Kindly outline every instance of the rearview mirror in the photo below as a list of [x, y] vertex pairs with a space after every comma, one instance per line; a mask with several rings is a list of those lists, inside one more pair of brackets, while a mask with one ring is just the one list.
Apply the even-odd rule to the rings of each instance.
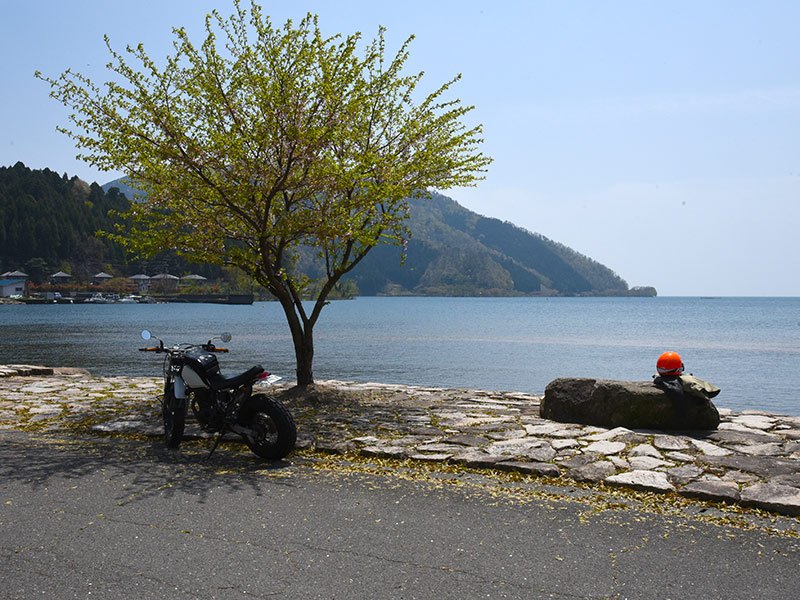
[[141, 332], [141, 336], [143, 340], [150, 340], [152, 336], [150, 331], [145, 329]]

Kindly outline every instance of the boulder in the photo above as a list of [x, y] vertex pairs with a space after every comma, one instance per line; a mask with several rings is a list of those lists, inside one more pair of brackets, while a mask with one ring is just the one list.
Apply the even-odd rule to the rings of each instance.
[[665, 393], [651, 382], [633, 382], [584, 378], [558, 378], [547, 385], [541, 405], [541, 416], [555, 421], [607, 427], [624, 427], [632, 429], [677, 430], [715, 430], [720, 422], [719, 412], [710, 400], [691, 397], [684, 403], [676, 404]]

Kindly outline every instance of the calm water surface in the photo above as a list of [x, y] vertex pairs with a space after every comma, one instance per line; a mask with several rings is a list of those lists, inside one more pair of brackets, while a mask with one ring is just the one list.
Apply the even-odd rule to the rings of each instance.
[[[333, 303], [325, 308], [316, 329], [315, 378], [532, 392], [541, 393], [549, 381], [559, 376], [585, 376], [646, 381], [654, 372], [657, 355], [668, 349], [681, 353], [688, 371], [723, 388], [717, 406], [800, 415], [800, 396], [793, 384], [800, 364], [800, 298], [406, 298], [366, 297]], [[0, 306], [0, 362], [87, 367], [94, 375], [159, 375], [160, 358], [140, 352], [139, 330], [147, 328], [167, 343], [202, 342], [225, 330], [233, 333], [229, 354], [220, 356], [224, 372], [232, 373], [257, 363], [289, 379], [294, 377], [293, 347], [281, 309], [277, 303], [257, 303], [249, 307], [201, 304]]]

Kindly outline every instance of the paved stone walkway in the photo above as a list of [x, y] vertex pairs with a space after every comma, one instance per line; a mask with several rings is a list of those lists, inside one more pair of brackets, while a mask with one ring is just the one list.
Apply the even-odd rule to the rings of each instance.
[[[461, 464], [468, 467], [513, 471], [584, 482], [594, 482], [760, 508], [790, 516], [800, 516], [800, 418], [753, 411], [735, 412], [720, 408], [722, 420], [718, 431], [707, 434], [615, 429], [552, 422], [539, 417], [540, 396], [516, 393], [325, 381], [299, 394], [285, 385], [263, 390], [281, 396], [296, 416], [299, 448], [336, 453]], [[40, 370], [36, 367], [0, 366], [0, 427], [51, 432], [162, 435], [158, 405], [161, 383], [158, 378], [92, 377], [79, 370]], [[186, 437], [209, 437], [188, 421]]]

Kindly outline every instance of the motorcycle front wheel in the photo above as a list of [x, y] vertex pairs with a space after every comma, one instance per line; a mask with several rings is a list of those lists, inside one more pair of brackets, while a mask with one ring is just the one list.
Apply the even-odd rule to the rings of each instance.
[[185, 409], [178, 407], [173, 391], [172, 387], [168, 386], [165, 391], [162, 402], [162, 416], [163, 420], [166, 446], [170, 448], [178, 448], [182, 440], [185, 427]]
[[243, 436], [248, 446], [254, 453], [263, 458], [273, 460], [281, 459], [290, 453], [296, 442], [296, 427], [294, 419], [291, 413], [281, 402], [274, 398], [263, 394], [259, 394], [251, 397], [242, 409], [239, 418], [239, 423], [250, 429], [252, 433]]

